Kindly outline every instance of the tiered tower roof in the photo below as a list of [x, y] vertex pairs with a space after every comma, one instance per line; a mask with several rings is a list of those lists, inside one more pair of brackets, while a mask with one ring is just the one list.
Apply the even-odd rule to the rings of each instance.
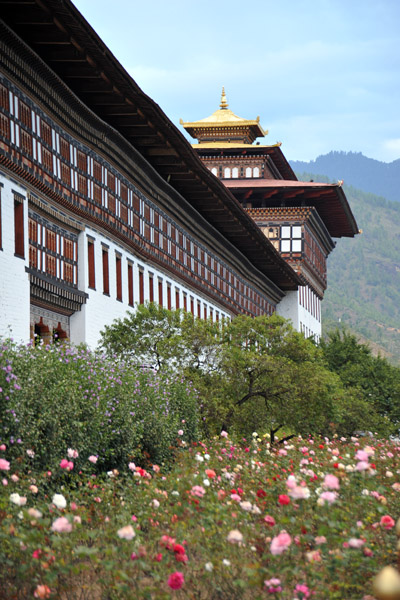
[[228, 104], [224, 88], [222, 89], [220, 108], [213, 113], [209, 117], [193, 122], [184, 122], [180, 120], [181, 124], [192, 137], [198, 140], [199, 144], [219, 144], [223, 141], [241, 143], [247, 145], [251, 144], [259, 137], [265, 137], [268, 132], [261, 127], [259, 115], [255, 120], [247, 120], [240, 117], [235, 114], [228, 108]]

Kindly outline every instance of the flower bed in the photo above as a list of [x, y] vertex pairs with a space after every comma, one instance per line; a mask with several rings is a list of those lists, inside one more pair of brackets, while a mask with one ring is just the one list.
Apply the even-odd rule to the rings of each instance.
[[[271, 449], [267, 438], [231, 441], [226, 433], [206, 444], [185, 445], [185, 423], [175, 434], [180, 447], [174, 467], [167, 473], [157, 465], [140, 467], [131, 462], [124, 473], [112, 470], [103, 475], [84, 469], [78, 473], [75, 467], [80, 458], [80, 448], [66, 448], [56, 469], [27, 472], [33, 449], [24, 447], [24, 458], [9, 458], [8, 446], [0, 445], [0, 465], [2, 480], [0, 491], [0, 553], [2, 598], [121, 599], [159, 598], [234, 599], [263, 598], [333, 600], [372, 598], [372, 579], [383, 565], [396, 564], [396, 538], [394, 527], [400, 512], [400, 444], [391, 441], [374, 439], [295, 439]], [[88, 469], [95, 466], [95, 456], [86, 458]]]

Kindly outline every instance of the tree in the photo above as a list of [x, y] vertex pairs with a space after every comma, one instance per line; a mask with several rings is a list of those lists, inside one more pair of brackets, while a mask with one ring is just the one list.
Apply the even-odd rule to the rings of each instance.
[[352, 394], [363, 400], [369, 410], [373, 410], [390, 422], [393, 433], [398, 432], [400, 425], [400, 369], [392, 365], [384, 358], [380, 356], [376, 357], [372, 355], [371, 349], [365, 344], [359, 342], [355, 336], [345, 331], [335, 330], [328, 334], [327, 339], [321, 341], [321, 348], [329, 368], [339, 375], [346, 389], [350, 390]]
[[327, 367], [322, 350], [292, 327], [290, 322], [277, 315], [255, 317], [237, 316], [233, 320], [219, 323], [197, 319], [190, 313], [170, 311], [153, 304], [138, 306], [137, 312], [117, 321], [102, 332], [102, 346], [108, 355], [118, 355], [133, 366], [145, 365], [179, 374], [194, 384], [201, 398], [200, 410], [206, 435], [219, 432], [222, 428], [234, 430], [244, 435], [255, 431], [269, 431], [272, 441], [279, 430], [284, 429], [290, 434], [330, 434], [349, 430], [349, 421], [344, 428], [350, 401], [353, 408], [351, 423], [358, 429], [369, 427], [373, 421], [374, 428], [383, 426], [373, 412], [353, 407], [363, 399], [353, 391], [346, 391], [339, 376]]
[[125, 318], [116, 320], [101, 332], [100, 348], [110, 357], [115, 357], [126, 361], [131, 365], [139, 367], [143, 366], [159, 370], [167, 365], [171, 366], [178, 362], [181, 351], [180, 345], [181, 337], [181, 327], [182, 311], [169, 311], [156, 303], [148, 303], [136, 305], [135, 312], [128, 312]]

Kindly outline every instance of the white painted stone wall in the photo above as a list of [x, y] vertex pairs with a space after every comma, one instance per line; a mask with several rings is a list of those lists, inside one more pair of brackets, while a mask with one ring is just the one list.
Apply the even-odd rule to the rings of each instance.
[[278, 304], [276, 312], [281, 316], [292, 321], [293, 327], [298, 331], [303, 331], [308, 336], [314, 335], [316, 340], [319, 341], [321, 334], [321, 322], [308, 311], [305, 307], [300, 304], [299, 290], [287, 292], [286, 296]]
[[[80, 311], [70, 317], [70, 327], [71, 341], [75, 343], [85, 342], [92, 348], [96, 347], [100, 338], [100, 332], [106, 325], [110, 325], [115, 319], [126, 316], [126, 312], [135, 309], [129, 305], [128, 284], [128, 262], [132, 265], [133, 273], [133, 280], [134, 306], [139, 302], [139, 270], [143, 270], [144, 292], [144, 301], [149, 300], [149, 273], [153, 275], [154, 302], [159, 302], [158, 291], [158, 280], [162, 279], [163, 295], [163, 306], [167, 308], [167, 286], [171, 285], [171, 305], [172, 309], [176, 308], [176, 288], [179, 292], [179, 306], [183, 309], [183, 294], [187, 294], [187, 310], [190, 311], [190, 298], [193, 297], [195, 314], [197, 316], [197, 300], [201, 301], [201, 317], [204, 317], [204, 305], [207, 309], [207, 316], [210, 316], [210, 309], [213, 309], [213, 319], [215, 320], [217, 311], [220, 319], [231, 316], [224, 308], [213, 303], [177, 279], [173, 279], [169, 273], [155, 267], [106, 236], [100, 231], [87, 227], [85, 231], [81, 232], [78, 239], [78, 288], [90, 295]], [[95, 257], [95, 290], [88, 287], [88, 239], [94, 241]], [[109, 296], [103, 293], [102, 244], [108, 247], [109, 269]], [[122, 275], [122, 302], [116, 299], [117, 290], [116, 281], [116, 252], [121, 255]]]
[[[28, 229], [28, 209], [26, 195], [26, 189], [0, 172], [1, 215], [2, 245], [0, 251], [0, 337], [12, 337], [16, 342], [28, 343], [30, 336], [30, 288], [29, 275], [24, 271], [29, 262]], [[24, 196], [24, 236], [25, 240], [24, 249], [25, 258], [15, 257], [14, 223], [14, 199], [13, 190]]]

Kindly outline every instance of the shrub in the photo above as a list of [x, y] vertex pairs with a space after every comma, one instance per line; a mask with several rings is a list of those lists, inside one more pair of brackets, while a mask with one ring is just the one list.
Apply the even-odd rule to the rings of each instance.
[[0, 358], [3, 393], [1, 402], [0, 441], [10, 446], [11, 455], [16, 458], [22, 454], [22, 440], [26, 449], [33, 450], [35, 468], [54, 468], [66, 454], [68, 448], [80, 448], [79, 457], [75, 458], [74, 469], [84, 468], [90, 455], [98, 457], [97, 469], [104, 470], [125, 466], [129, 461], [140, 461], [145, 457], [152, 462], [169, 461], [172, 456], [178, 430], [182, 428], [188, 441], [193, 440], [197, 433], [197, 398], [193, 387], [178, 378], [169, 378], [149, 370], [131, 370], [122, 363], [114, 364], [84, 348], [74, 348], [60, 345], [18, 347], [10, 343], [4, 343]]

